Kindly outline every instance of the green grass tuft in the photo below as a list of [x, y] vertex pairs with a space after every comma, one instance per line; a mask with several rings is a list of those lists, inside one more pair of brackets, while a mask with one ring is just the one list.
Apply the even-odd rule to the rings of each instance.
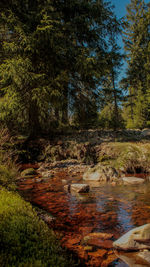
[[5, 189], [1, 187], [0, 190], [0, 250], [0, 267], [11, 266], [33, 266], [37, 267], [56, 266], [75, 266], [72, 260], [67, 258], [59, 244], [52, 230], [49, 229], [42, 220], [40, 220], [30, 204], [26, 202], [17, 194], [13, 192], [10, 192]]

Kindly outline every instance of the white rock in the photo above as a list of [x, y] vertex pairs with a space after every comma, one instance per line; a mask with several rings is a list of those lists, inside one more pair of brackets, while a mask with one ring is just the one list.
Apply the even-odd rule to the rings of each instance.
[[90, 191], [90, 189], [89, 185], [85, 184], [73, 184], [69, 185], [65, 185], [64, 187], [64, 190], [72, 193], [86, 193]]
[[100, 171], [95, 171], [97, 172], [90, 173], [86, 173], [83, 175], [83, 179], [85, 180], [94, 181], [99, 181], [100, 180], [100, 176], [101, 176], [99, 172]]
[[131, 250], [135, 250], [137, 251], [141, 249], [150, 249], [150, 224], [145, 224], [145, 225], [135, 228], [131, 230], [125, 234], [113, 243], [114, 248], [122, 250], [131, 251]]
[[123, 177], [122, 180], [124, 184], [141, 184], [145, 182], [145, 179], [133, 177]]

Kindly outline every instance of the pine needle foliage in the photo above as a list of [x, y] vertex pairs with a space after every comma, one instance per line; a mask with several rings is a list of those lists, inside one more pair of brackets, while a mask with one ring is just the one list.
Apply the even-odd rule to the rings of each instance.
[[[50, 130], [52, 121], [55, 120], [59, 126], [60, 123], [69, 124], [69, 114], [80, 114], [80, 107], [84, 101], [84, 113], [86, 113], [87, 103], [96, 110], [97, 108], [96, 101], [97, 89], [101, 79], [105, 75], [106, 61], [108, 54], [108, 40], [111, 35], [112, 30], [118, 31], [119, 24], [112, 10], [110, 3], [106, 3], [101, 0], [91, 1], [78, 0], [72, 1], [30, 0], [13, 0], [0, 4], [1, 13], [0, 26], [1, 50], [0, 73], [0, 120], [7, 125], [8, 129], [14, 129], [17, 131], [26, 131], [33, 135], [38, 135], [41, 131]], [[88, 116], [91, 109], [91, 115], [88, 117], [93, 117], [93, 109], [89, 108]], [[87, 114], [81, 121], [88, 120]]]

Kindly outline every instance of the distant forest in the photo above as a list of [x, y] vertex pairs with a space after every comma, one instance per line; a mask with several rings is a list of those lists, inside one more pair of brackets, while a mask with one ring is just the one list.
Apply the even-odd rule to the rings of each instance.
[[[145, 128], [150, 126], [150, 5], [141, 0], [131, 0], [124, 18], [118, 20], [116, 16], [111, 2], [99, 0], [8, 0], [0, 1], [0, 120], [0, 127], [6, 127], [12, 132], [28, 134], [34, 136], [44, 133], [48, 134], [53, 131], [57, 131], [65, 129], [81, 129], [98, 128], [107, 129], [134, 128]], [[123, 38], [125, 54], [122, 53], [117, 41], [120, 34]], [[120, 71], [125, 60], [127, 66], [125, 76], [120, 79]]]

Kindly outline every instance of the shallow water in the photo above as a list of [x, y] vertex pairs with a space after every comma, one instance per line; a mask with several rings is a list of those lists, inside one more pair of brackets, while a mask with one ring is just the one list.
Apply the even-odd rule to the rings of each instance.
[[[19, 182], [18, 184], [18, 188], [22, 195], [33, 204], [51, 214], [56, 218], [49, 223], [49, 224], [53, 229], [61, 234], [62, 238], [61, 237], [62, 246], [66, 247], [77, 255], [86, 266], [118, 266], [122, 267], [128, 265], [124, 263], [114, 254], [112, 246], [112, 241], [116, 239], [129, 230], [146, 223], [150, 223], [150, 183], [137, 186], [116, 186], [105, 184], [98, 186], [98, 184], [90, 184], [91, 189], [89, 194], [72, 194], [64, 192], [64, 186], [61, 179], [66, 179], [69, 183], [79, 181], [84, 183], [80, 174], [74, 175], [73, 176], [66, 171], [60, 170], [53, 178], [41, 179], [38, 176], [33, 178], [28, 178]], [[84, 242], [84, 238], [91, 233], [102, 233], [109, 233], [113, 235], [109, 240], [101, 240], [95, 235], [90, 242]]]

